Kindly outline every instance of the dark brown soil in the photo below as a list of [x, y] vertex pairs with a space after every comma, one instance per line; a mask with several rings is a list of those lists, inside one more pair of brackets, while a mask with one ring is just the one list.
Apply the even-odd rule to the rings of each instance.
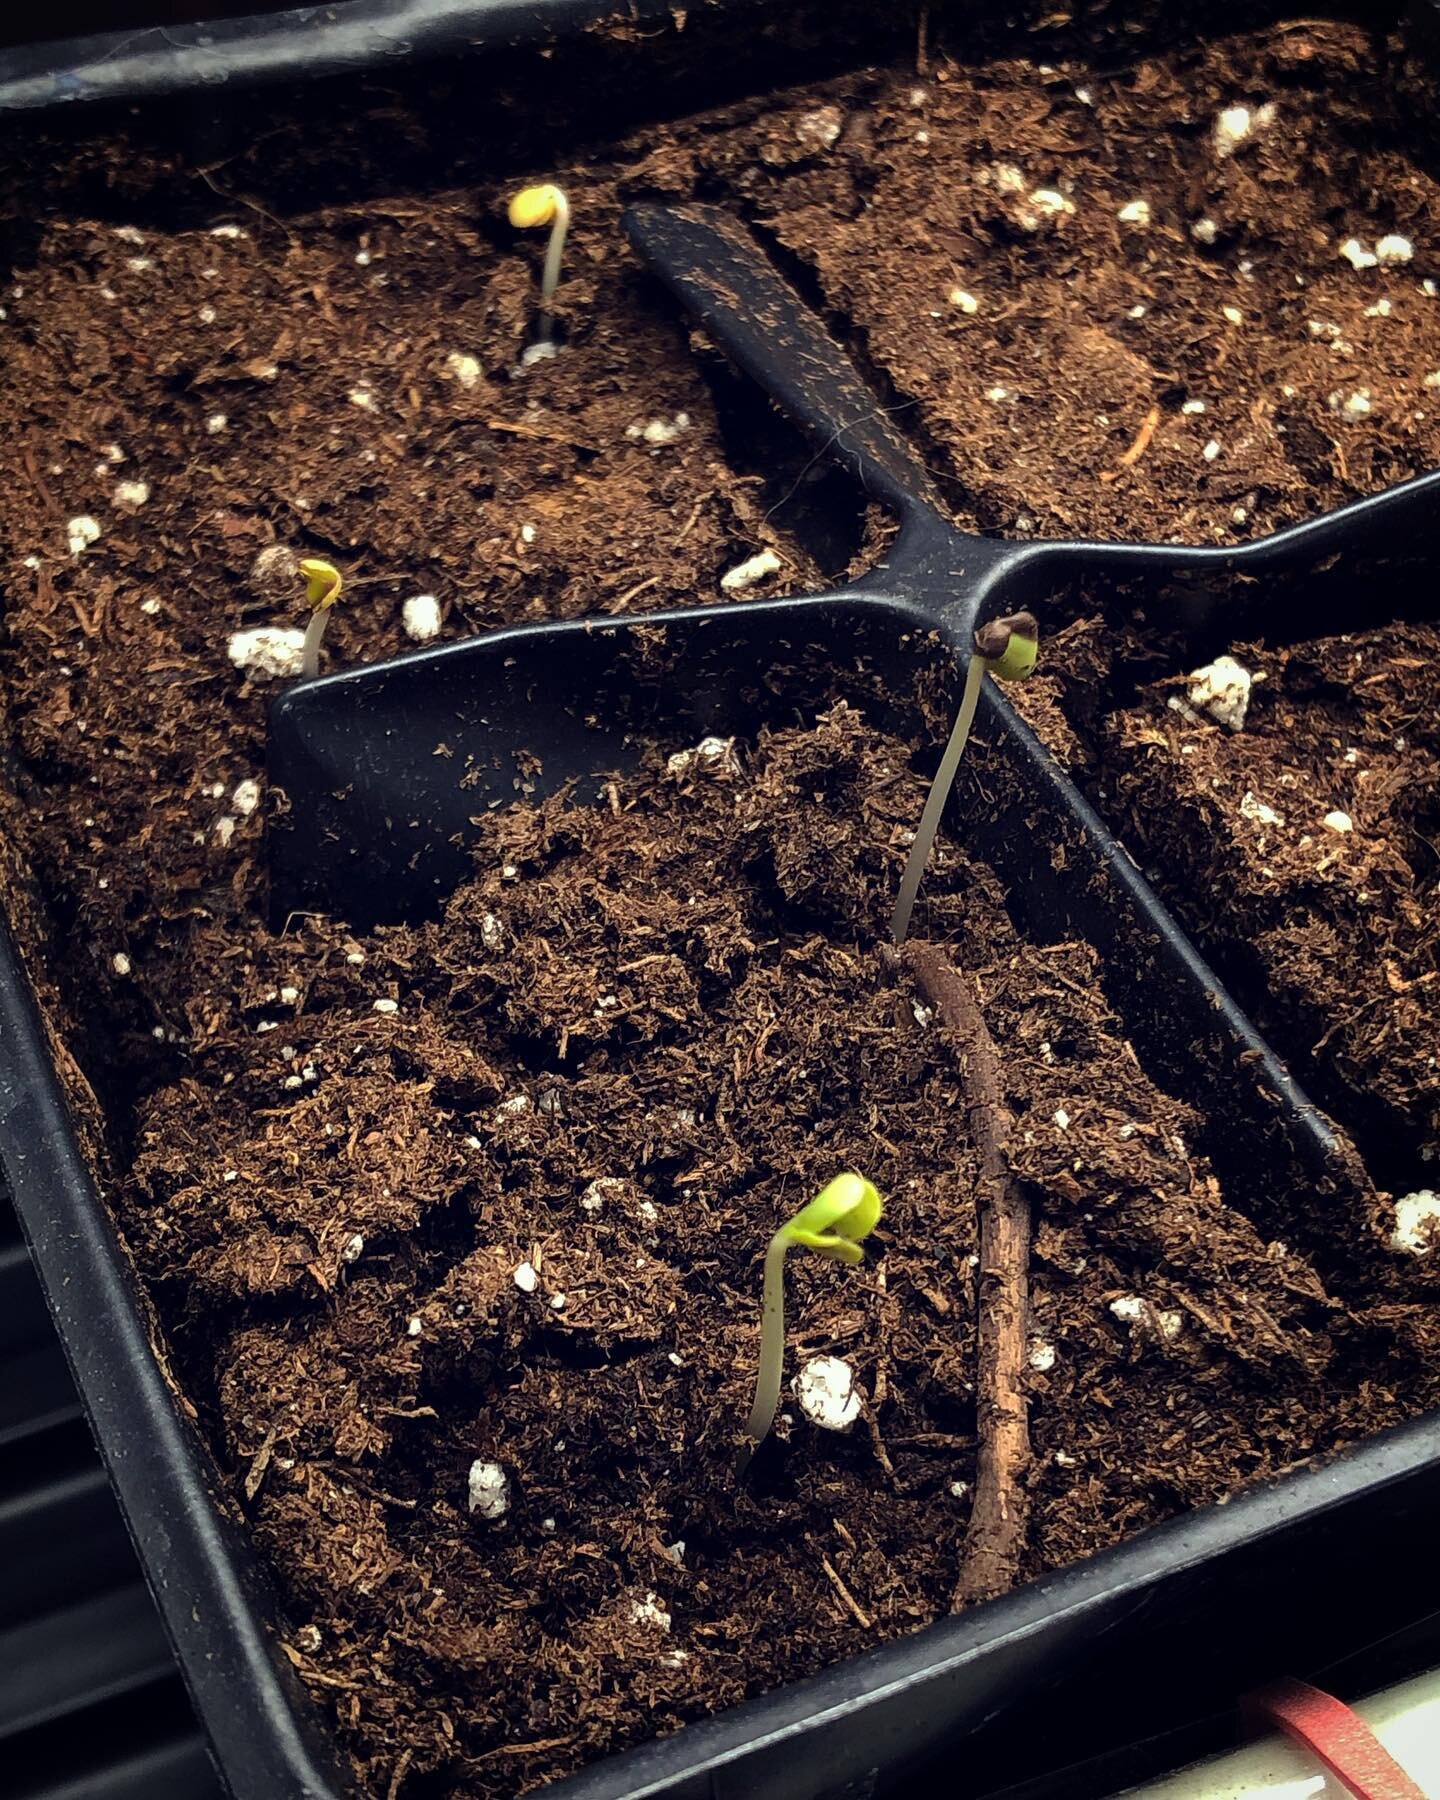
[[1017, 702], [1088, 787], [1174, 909], [1226, 972], [1242, 1000], [1323, 1102], [1354, 1130], [1373, 1171], [1399, 1194], [1435, 1187], [1440, 1149], [1440, 970], [1433, 922], [1440, 874], [1440, 628], [1405, 622], [1298, 643], [1257, 641], [1235, 644], [1233, 657], [1256, 678], [1243, 731], [1233, 732], [1186, 706], [1187, 681], [1166, 676], [1143, 686], [1132, 704], [1116, 704], [1115, 664], [1130, 655], [1156, 656], [1139, 631], [1117, 634], [1091, 617], [1061, 631], [1047, 648], [1049, 668]]
[[[1397, 45], [1348, 24], [1269, 25], [1210, 45], [1103, 25], [983, 40], [933, 8], [923, 70], [841, 5], [822, 11], [858, 48], [729, 36], [712, 19], [606, 51], [612, 91], [573, 53], [503, 65], [521, 101], [444, 71], [411, 88], [246, 101], [242, 136], [197, 150], [170, 113], [85, 140], [24, 128], [0, 166], [5, 332], [1, 843], [8, 900], [87, 1138], [155, 1301], [175, 1367], [290, 1598], [289, 1652], [377, 1794], [505, 1795], [936, 1617], [952, 1592], [974, 1461], [973, 1207], [956, 1072], [875, 949], [924, 782], [853, 714], [746, 747], [739, 776], [631, 782], [612, 813], [520, 808], [488, 825], [477, 878], [438, 925], [359, 938], [323, 919], [265, 930], [262, 816], [240, 800], [262, 775], [265, 685], [244, 681], [225, 655], [237, 628], [301, 618], [297, 583], [255, 571], [263, 549], [334, 556], [349, 581], [327, 648], [333, 666], [399, 651], [402, 600], [435, 593], [452, 639], [493, 623], [719, 599], [721, 573], [768, 544], [783, 564], [759, 594], [818, 586], [874, 556], [886, 526], [826, 481], [636, 267], [615, 230], [620, 205], [641, 194], [719, 199], [765, 230], [853, 345], [965, 521], [1007, 533], [1233, 541], [1440, 463], [1440, 410], [1423, 377], [1440, 366], [1440, 192], [1423, 128], [1436, 95]], [[1102, 994], [1097, 950], [1016, 935], [993, 877], [951, 852], [927, 889], [926, 926], [977, 979], [1019, 1122], [1011, 1147], [1037, 1217], [1032, 1413], [1036, 1460], [1026, 1572], [1050, 1568], [1432, 1404], [1429, 1320], [1359, 1232], [1313, 1263], [1252, 1228], [1276, 1201], [1222, 1188], [1196, 1145], [1209, 1124], [1149, 1082]], [[848, 1437], [786, 1424], [739, 1488], [731, 1464], [755, 1354], [759, 1257], [776, 1222], [847, 1163], [872, 1173], [890, 1198], [878, 1249], [856, 1273], [794, 1259], [790, 1367], [821, 1351], [852, 1360], [867, 1410]], [[539, 249], [502, 226], [504, 196], [536, 173], [564, 180], [577, 207], [555, 360], [519, 375]], [[466, 1471], [479, 1458], [507, 1469], [512, 1505], [496, 1525], [466, 1510]], [[668, 76], [618, 145], [596, 124], [656, 57]], [[1275, 117], [1227, 159], [1215, 154], [1216, 112], [1274, 101]], [[1407, 265], [1356, 273], [1336, 247], [1393, 232], [1414, 241]], [[804, 49], [810, 82], [772, 94], [767, 56], [789, 80]], [[68, 522], [89, 515], [102, 535], [72, 556]], [[1075, 211], [1039, 216], [1029, 195], [1053, 187]], [[1116, 218], [1130, 199], [1149, 202], [1148, 229]]]
[[[123, 1212], [131, 1244], [185, 1345], [206, 1346], [227, 1459], [293, 1608], [289, 1651], [381, 1793], [397, 1768], [448, 1770], [455, 1793], [503, 1794], [927, 1622], [947, 1610], [974, 1473], [975, 1177], [958, 1073], [913, 990], [883, 972], [876, 937], [924, 789], [906, 754], [842, 706], [811, 731], [762, 736], [737, 774], [655, 775], [618, 786], [614, 811], [550, 804], [491, 816], [474, 881], [435, 926], [354, 936], [318, 921], [278, 942], [211, 925], [190, 940], [207, 1012], [191, 1075], [145, 1103]], [[1429, 1314], [1325, 1288], [1309, 1260], [1259, 1235], [1192, 1147], [1203, 1122], [1148, 1082], [1103, 999], [1094, 949], [1018, 937], [985, 870], [949, 851], [927, 901], [928, 927], [966, 958], [1005, 1056], [1015, 1167], [1040, 1206], [1030, 1310], [1035, 1471], [1025, 1574], [1040, 1572], [1398, 1418], [1436, 1397], [1414, 1360]], [[816, 1354], [846, 1358], [866, 1399], [864, 1422], [842, 1437], [809, 1426], [793, 1404], [742, 1484], [734, 1453], [755, 1378], [761, 1253], [773, 1227], [841, 1167], [868, 1172], [888, 1197], [878, 1248], [857, 1272], [792, 1257], [789, 1375]], [[497, 1461], [511, 1482], [509, 1512], [492, 1525], [467, 1510], [467, 1474], [474, 1460]], [[1108, 1310], [1126, 1297], [1145, 1303], [1132, 1323]]]

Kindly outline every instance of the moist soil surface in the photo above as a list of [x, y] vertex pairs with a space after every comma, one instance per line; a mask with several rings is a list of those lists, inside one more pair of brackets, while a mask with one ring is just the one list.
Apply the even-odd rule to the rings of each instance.
[[[1115, 630], [1092, 615], [1062, 629], [1047, 647], [1047, 669], [1016, 702], [1083, 784], [1257, 1021], [1316, 1095], [1353, 1133], [1377, 1178], [1400, 1194], [1435, 1187], [1440, 1145], [1440, 971], [1433, 924], [1440, 871], [1440, 628], [1407, 621], [1301, 642], [1245, 641], [1230, 653], [1255, 678], [1242, 730], [1235, 731], [1188, 706], [1189, 680], [1152, 672], [1168, 653], [1136, 628]], [[1137, 667], [1153, 673], [1128, 702], [1125, 696]]]
[[[480, 106], [473, 74], [428, 71], [406, 90], [338, 85], [246, 101], [231, 132], [182, 109], [9, 134], [1, 177], [5, 349], [3, 860], [9, 907], [86, 1140], [148, 1285], [173, 1369], [288, 1597], [287, 1650], [376, 1794], [507, 1794], [937, 1617], [953, 1588], [974, 1460], [972, 1177], [956, 1068], [877, 947], [924, 784], [903, 751], [849, 712], [742, 748], [739, 771], [649, 772], [598, 812], [519, 807], [485, 825], [476, 876], [439, 924], [358, 937], [324, 918], [264, 927], [264, 685], [230, 663], [233, 631], [303, 621], [294, 558], [332, 556], [348, 578], [326, 645], [331, 667], [403, 650], [402, 601], [434, 594], [448, 639], [499, 623], [720, 599], [720, 574], [769, 546], [781, 565], [749, 595], [816, 587], [872, 560], [888, 532], [734, 379], [622, 246], [617, 213], [633, 197], [718, 200], [757, 226], [861, 359], [964, 523], [1004, 533], [1234, 542], [1440, 463], [1439, 190], [1426, 134], [1435, 88], [1397, 41], [1350, 24], [1280, 23], [1205, 43], [1176, 21], [982, 35], [932, 8], [925, 43], [876, 38], [871, 9], [839, 7], [736, 33], [715, 18], [499, 62]], [[1431, 1404], [1425, 1316], [1366, 1221], [1308, 1260], [1250, 1226], [1252, 1195], [1223, 1191], [1198, 1148], [1210, 1125], [1149, 1083], [1103, 998], [1096, 950], [1017, 936], [992, 876], [950, 852], [928, 885], [924, 924], [977, 979], [1021, 1124], [1013, 1154], [1039, 1213], [1033, 1272], [1035, 1489], [1026, 1572], [1051, 1568]], [[858, 1272], [793, 1259], [790, 1369], [819, 1352], [850, 1360], [866, 1409], [848, 1435], [784, 1421], [741, 1486], [732, 1459], [756, 1349], [759, 1260], [774, 1224], [847, 1163], [871, 1173], [890, 1200], [877, 1248]], [[562, 353], [521, 372], [540, 246], [503, 226], [505, 196], [536, 175], [564, 181], [577, 213], [558, 308]], [[466, 1505], [477, 1458], [507, 1472], [509, 1509], [490, 1523]], [[1411, 260], [1354, 269], [1340, 244], [1404, 239]], [[655, 71], [649, 119], [617, 134], [616, 115]], [[1243, 105], [1255, 129], [1221, 153], [1216, 115]]]
[[[210, 925], [190, 940], [207, 1007], [194, 1073], [144, 1103], [123, 1211], [127, 1234], [209, 1402], [250, 1519], [282, 1576], [294, 1623], [286, 1647], [382, 1793], [398, 1769], [445, 1771], [445, 1792], [500, 1795], [799, 1675], [947, 1611], [975, 1474], [975, 1171], [957, 1066], [916, 990], [885, 971], [878, 938], [924, 787], [908, 755], [843, 704], [818, 722], [737, 746], [731, 770], [696, 757], [615, 786], [609, 807], [516, 806], [486, 821], [476, 876], [434, 925], [357, 936], [318, 920], [280, 940]], [[1325, 1269], [1250, 1223], [1259, 1194], [1226, 1194], [1196, 1144], [1205, 1122], [1148, 1081], [1104, 997], [1094, 948], [1018, 935], [985, 868], [947, 851], [927, 896], [926, 929], [967, 962], [1004, 1058], [1016, 1172], [1039, 1205], [1030, 1305], [1035, 1472], [1024, 1574], [1039, 1573], [1397, 1419], [1433, 1399], [1433, 1310], [1403, 1297], [1360, 1229]], [[888, 1197], [878, 1244], [860, 1270], [791, 1256], [788, 1376], [817, 1355], [844, 1358], [864, 1399], [864, 1418], [843, 1436], [815, 1428], [787, 1396], [775, 1438], [738, 1481], [736, 1441], [754, 1389], [761, 1254], [772, 1227], [843, 1167], [865, 1170]], [[493, 1522], [467, 1506], [475, 1461], [503, 1470], [509, 1507]]]

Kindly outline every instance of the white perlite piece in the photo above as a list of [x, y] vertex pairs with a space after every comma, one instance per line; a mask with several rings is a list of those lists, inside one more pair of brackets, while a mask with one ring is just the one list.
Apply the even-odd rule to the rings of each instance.
[[226, 431], [228, 424], [228, 418], [226, 414], [218, 412], [208, 416], [205, 422], [205, 428], [208, 435], [219, 435]]
[[1326, 829], [1338, 834], [1347, 834], [1353, 830], [1353, 822], [1349, 814], [1337, 809], [1327, 813], [1322, 822]]
[[388, 1016], [396, 1014], [398, 1010], [398, 1002], [391, 998], [381, 998], [372, 1001], [372, 1010], [378, 1014]]
[[1390, 1249], [1398, 1254], [1421, 1256], [1440, 1246], [1440, 1195], [1431, 1190], [1420, 1190], [1396, 1200], [1394, 1208], [1395, 1226], [1388, 1240]]
[[1116, 215], [1119, 222], [1147, 228], [1153, 219], [1149, 202], [1143, 199], [1137, 199], [1126, 203], [1119, 208]]
[[501, 1465], [496, 1462], [477, 1458], [470, 1466], [467, 1478], [467, 1509], [489, 1522], [496, 1522], [507, 1512], [509, 1505], [509, 1479]]
[[1190, 225], [1190, 235], [1197, 242], [1205, 246], [1212, 246], [1217, 240], [1219, 228], [1216, 222], [1208, 217], [1203, 217]]
[[1076, 209], [1073, 203], [1064, 195], [1056, 189], [1041, 188], [1030, 192], [1028, 203], [1042, 218], [1055, 218], [1073, 215]]
[[376, 410], [376, 402], [372, 391], [366, 386], [361, 385], [349, 390], [347, 397], [350, 403], [360, 409], [372, 412]]
[[341, 1259], [348, 1264], [353, 1263], [358, 1260], [365, 1248], [365, 1238], [356, 1232], [347, 1240], [341, 1251]]
[[1378, 266], [1379, 258], [1357, 238], [1351, 237], [1339, 245], [1338, 254], [1350, 264], [1356, 271], [1363, 271]]
[[102, 528], [96, 519], [88, 515], [79, 515], [69, 519], [66, 527], [68, 548], [72, 556], [77, 556], [99, 539], [102, 534]]
[[804, 1415], [819, 1428], [832, 1431], [846, 1431], [860, 1414], [861, 1398], [854, 1384], [853, 1370], [843, 1359], [823, 1355], [806, 1362], [791, 1385]]
[[632, 1623], [653, 1626], [659, 1630], [669, 1632], [672, 1622], [672, 1615], [661, 1603], [654, 1592], [646, 1592], [642, 1597], [630, 1599], [630, 1618]]
[[493, 952], [498, 950], [503, 946], [505, 934], [502, 921], [492, 913], [487, 913], [482, 916], [480, 931], [481, 942], [484, 948]]
[[720, 587], [727, 592], [739, 592], [751, 587], [766, 577], [779, 571], [782, 566], [780, 559], [772, 549], [766, 548], [722, 574], [720, 578]]
[[285, 544], [271, 543], [258, 552], [251, 566], [250, 582], [263, 587], [285, 587], [297, 581], [300, 560], [295, 551]]
[[1128, 1295], [1116, 1299], [1109, 1304], [1109, 1311], [1119, 1321], [1128, 1325], [1151, 1324], [1163, 1339], [1172, 1340], [1183, 1330], [1183, 1316], [1177, 1311], [1159, 1308], [1142, 1296]]
[[512, 1279], [515, 1285], [523, 1294], [533, 1294], [537, 1290], [539, 1278], [535, 1267], [527, 1260], [519, 1264], [512, 1272]]
[[700, 775], [725, 775], [738, 776], [742, 770], [735, 737], [725, 738], [711, 736], [703, 739], [693, 748], [672, 754], [667, 760], [667, 773], [678, 779], [692, 779]]
[[1032, 1339], [1028, 1358], [1029, 1366], [1039, 1372], [1047, 1372], [1053, 1368], [1058, 1357], [1053, 1344], [1039, 1339]]
[[113, 503], [122, 510], [134, 511], [145, 505], [150, 497], [150, 488], [146, 482], [138, 480], [127, 480], [116, 484], [112, 495]]
[[1217, 116], [1212, 134], [1217, 157], [1224, 159], [1232, 155], [1239, 146], [1273, 122], [1276, 111], [1274, 103], [1266, 102], [1254, 109], [1241, 105], [1226, 108]]
[[1397, 266], [1410, 262], [1414, 254], [1414, 248], [1411, 240], [1401, 234], [1387, 234], [1379, 239], [1375, 246], [1376, 261], [1382, 266]]
[[424, 594], [407, 599], [402, 605], [402, 621], [405, 632], [413, 641], [424, 643], [430, 642], [439, 635], [442, 625], [441, 611], [438, 599], [434, 595]]
[[626, 428], [626, 437], [634, 441], [641, 441], [653, 448], [667, 447], [678, 441], [691, 426], [690, 414], [682, 411], [676, 413], [672, 419], [654, 418], [643, 424], [633, 424]]
[[122, 952], [116, 952], [112, 958], [112, 966], [116, 974], [123, 977], [129, 976], [132, 971], [132, 965], [130, 957]]
[[260, 802], [261, 792], [258, 782], [253, 778], [244, 778], [236, 785], [231, 797], [232, 806], [241, 817], [248, 817], [255, 812]]
[[1190, 674], [1188, 700], [1191, 707], [1206, 713], [1228, 729], [1239, 732], [1245, 724], [1253, 677], [1229, 655], [1223, 655]]
[[1239, 809], [1242, 816], [1264, 826], [1280, 825], [1284, 823], [1283, 816], [1262, 801], [1251, 791], [1247, 791], [1242, 798]]
[[844, 114], [838, 106], [828, 105], [802, 115], [795, 123], [795, 137], [805, 149], [814, 152], [831, 149], [839, 139], [844, 123]]
[[973, 294], [959, 287], [953, 287], [947, 295], [948, 304], [967, 316], [972, 316], [979, 312], [979, 303]]
[[580, 1207], [590, 1214], [599, 1214], [607, 1203], [618, 1204], [626, 1199], [630, 1191], [629, 1184], [621, 1178], [611, 1177], [599, 1177], [589, 1183], [580, 1198]]
[[234, 633], [228, 643], [228, 655], [233, 665], [260, 680], [298, 676], [301, 672], [305, 633], [297, 628], [264, 626]]
[[471, 354], [460, 352], [452, 352], [447, 355], [446, 366], [448, 373], [463, 389], [472, 390], [479, 384], [482, 372], [479, 360]]
[[1369, 415], [1373, 411], [1369, 388], [1359, 388], [1347, 395], [1343, 390], [1335, 390], [1328, 397], [1327, 403], [1330, 411], [1354, 422]]

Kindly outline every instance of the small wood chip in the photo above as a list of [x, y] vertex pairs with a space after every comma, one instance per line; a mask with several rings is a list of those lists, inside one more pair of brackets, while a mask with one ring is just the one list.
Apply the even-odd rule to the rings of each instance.
[[867, 1630], [873, 1628], [873, 1621], [860, 1605], [853, 1594], [828, 1559], [822, 1555], [820, 1560], [825, 1573], [835, 1588], [842, 1601], [861, 1626]]

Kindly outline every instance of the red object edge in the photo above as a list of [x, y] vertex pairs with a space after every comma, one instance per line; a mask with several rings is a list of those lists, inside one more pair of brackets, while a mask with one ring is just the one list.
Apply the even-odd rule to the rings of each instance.
[[1390, 1755], [1366, 1721], [1343, 1702], [1302, 1680], [1286, 1678], [1246, 1695], [1244, 1708], [1310, 1750], [1357, 1800], [1429, 1800], [1423, 1790]]

